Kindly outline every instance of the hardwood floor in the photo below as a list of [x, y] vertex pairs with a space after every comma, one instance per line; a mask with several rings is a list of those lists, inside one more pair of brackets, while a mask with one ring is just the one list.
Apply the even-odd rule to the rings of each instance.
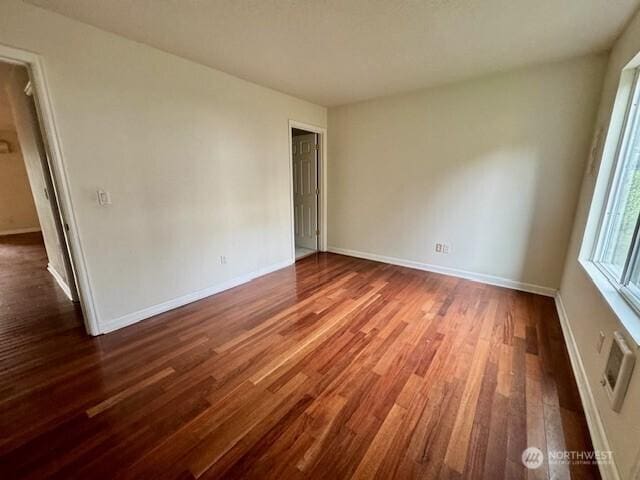
[[488, 478], [599, 478], [596, 466], [544, 463], [540, 469], [526, 471], [520, 458], [527, 445], [552, 450], [592, 449], [552, 299], [439, 275], [331, 254], [318, 254], [250, 283], [102, 337], [88, 338], [82, 333], [80, 312], [58, 290], [45, 269], [46, 259], [37, 235], [12, 239], [0, 238], [1, 339], [0, 398], [0, 478], [362, 478]]

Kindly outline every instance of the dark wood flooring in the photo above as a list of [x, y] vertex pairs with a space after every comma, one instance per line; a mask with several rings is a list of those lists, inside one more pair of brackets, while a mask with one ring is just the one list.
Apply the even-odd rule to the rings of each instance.
[[444, 276], [332, 254], [319, 254], [239, 287], [102, 337], [90, 338], [83, 333], [81, 313], [57, 287], [47, 271], [44, 250], [38, 235], [0, 237], [0, 478], [190, 478], [321, 479], [550, 478], [599, 478], [596, 466], [545, 464], [537, 470], [525, 470], [520, 458], [524, 448], [535, 445], [544, 451], [592, 449], [552, 299]]

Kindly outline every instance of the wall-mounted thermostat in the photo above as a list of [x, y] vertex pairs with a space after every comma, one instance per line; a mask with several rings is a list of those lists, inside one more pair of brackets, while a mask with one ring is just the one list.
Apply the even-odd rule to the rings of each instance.
[[609, 398], [613, 410], [619, 412], [621, 408], [629, 383], [635, 362], [635, 357], [624, 338], [619, 332], [614, 332], [612, 346], [607, 361], [603, 378], [602, 383]]

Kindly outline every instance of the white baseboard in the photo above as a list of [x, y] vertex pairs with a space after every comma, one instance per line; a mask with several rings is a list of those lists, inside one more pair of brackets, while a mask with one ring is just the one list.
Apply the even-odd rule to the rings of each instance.
[[47, 269], [51, 274], [65, 294], [71, 301], [74, 301], [69, 287], [62, 277], [55, 269], [51, 264], [47, 264]]
[[0, 236], [4, 236], [11, 235], [29, 233], [40, 232], [42, 228], [38, 227], [31, 227], [27, 228], [15, 229], [0, 231]]
[[[576, 381], [584, 410], [594, 449], [597, 451], [611, 451], [602, 420], [597, 409], [593, 395], [576, 342], [569, 323], [568, 317], [559, 291], [555, 297], [555, 301], [562, 330]], [[605, 480], [620, 480], [620, 476], [615, 461], [615, 457], [612, 464], [599, 464], [601, 476]]]
[[553, 288], [526, 283], [500, 277], [472, 272], [446, 267], [386, 256], [329, 246], [328, 251], [334, 253], [386, 263], [411, 268], [462, 278], [478, 282], [542, 295], [551, 297], [555, 296], [557, 290]]
[[111, 320], [99, 322], [99, 329], [102, 334], [111, 332], [118, 329], [131, 325], [140, 321], [185, 305], [240, 285], [248, 282], [256, 278], [286, 267], [294, 263], [293, 258], [288, 260], [274, 264], [256, 271], [248, 273], [232, 279], [198, 291], [190, 293], [174, 299], [155, 305], [140, 310]]

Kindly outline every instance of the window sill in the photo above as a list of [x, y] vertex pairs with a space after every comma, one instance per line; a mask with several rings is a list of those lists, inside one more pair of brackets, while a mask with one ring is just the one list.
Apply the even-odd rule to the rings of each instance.
[[601, 270], [592, 261], [580, 259], [579, 262], [606, 302], [622, 324], [635, 344], [636, 348], [640, 347], [640, 315], [634, 310]]

